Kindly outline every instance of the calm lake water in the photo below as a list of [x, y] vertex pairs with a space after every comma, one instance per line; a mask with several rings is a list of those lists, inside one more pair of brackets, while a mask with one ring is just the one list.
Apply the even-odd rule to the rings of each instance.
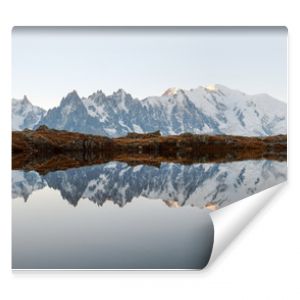
[[17, 269], [62, 269], [93, 269], [136, 268], [201, 269], [208, 263], [213, 246], [214, 230], [209, 212], [225, 206], [286, 180], [287, 173], [286, 162], [260, 160], [262, 161], [246, 161], [218, 164], [213, 163], [186, 165], [164, 163], [159, 167], [145, 165], [131, 166], [125, 163], [113, 162], [105, 164], [52, 172], [42, 175], [34, 171], [12, 171], [12, 248], [12, 268]]

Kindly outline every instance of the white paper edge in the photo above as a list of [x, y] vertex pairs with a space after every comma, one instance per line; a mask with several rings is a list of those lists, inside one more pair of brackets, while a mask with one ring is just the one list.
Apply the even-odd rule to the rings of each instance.
[[278, 196], [278, 192], [286, 186], [286, 182], [277, 185], [269, 188], [263, 191], [241, 200], [228, 206], [218, 210], [211, 213], [211, 217], [214, 225], [214, 243], [212, 252], [210, 260], [207, 266], [211, 265], [218, 257], [227, 247], [239, 234], [255, 216], [262, 209], [273, 199]]

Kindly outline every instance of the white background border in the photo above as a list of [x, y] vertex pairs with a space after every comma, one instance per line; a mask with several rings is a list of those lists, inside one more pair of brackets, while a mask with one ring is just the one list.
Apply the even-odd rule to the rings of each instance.
[[[300, 42], [299, 8], [296, 1], [265, 1], [261, 0], [243, 1], [232, 0], [224, 1], [209, 0], [205, 1], [156, 1], [98, 1], [57, 1], [0, 1], [0, 79], [1, 107], [0, 111], [1, 133], [1, 170], [0, 263], [0, 299], [79, 299], [96, 297], [110, 299], [227, 299], [299, 299], [300, 293], [300, 240], [299, 236], [300, 218], [299, 176], [298, 176], [300, 140], [299, 131], [300, 76], [299, 72]], [[10, 269], [10, 226], [11, 222], [10, 205], [11, 200], [10, 189], [10, 53], [11, 28], [15, 25], [204, 25], [257, 25], [286, 25], [289, 31], [289, 183], [282, 193], [269, 204], [215, 262], [207, 269], [197, 272], [99, 272], [29, 273], [13, 274]]]

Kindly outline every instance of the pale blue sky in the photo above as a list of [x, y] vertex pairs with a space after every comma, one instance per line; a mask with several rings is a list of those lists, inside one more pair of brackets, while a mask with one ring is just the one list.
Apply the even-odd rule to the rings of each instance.
[[287, 98], [287, 31], [284, 27], [270, 28], [161, 28], [94, 28], [66, 28], [52, 27], [36, 28], [17, 27], [13, 30], [12, 41], [12, 96], [17, 99], [27, 95], [33, 104], [48, 108], [58, 105], [62, 97], [74, 89], [82, 96], [87, 96], [101, 88], [107, 95], [121, 88], [139, 98], [155, 95], [160, 95], [169, 87], [189, 89], [214, 83], [218, 83], [250, 94], [267, 93], [285, 102]]

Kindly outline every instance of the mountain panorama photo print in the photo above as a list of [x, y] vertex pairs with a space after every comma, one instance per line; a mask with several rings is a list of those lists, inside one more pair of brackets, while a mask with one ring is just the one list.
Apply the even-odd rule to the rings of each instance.
[[215, 211], [287, 180], [287, 29], [282, 27], [14, 27], [12, 35], [12, 269], [202, 269], [208, 264], [214, 245], [214, 226], [211, 216]]

